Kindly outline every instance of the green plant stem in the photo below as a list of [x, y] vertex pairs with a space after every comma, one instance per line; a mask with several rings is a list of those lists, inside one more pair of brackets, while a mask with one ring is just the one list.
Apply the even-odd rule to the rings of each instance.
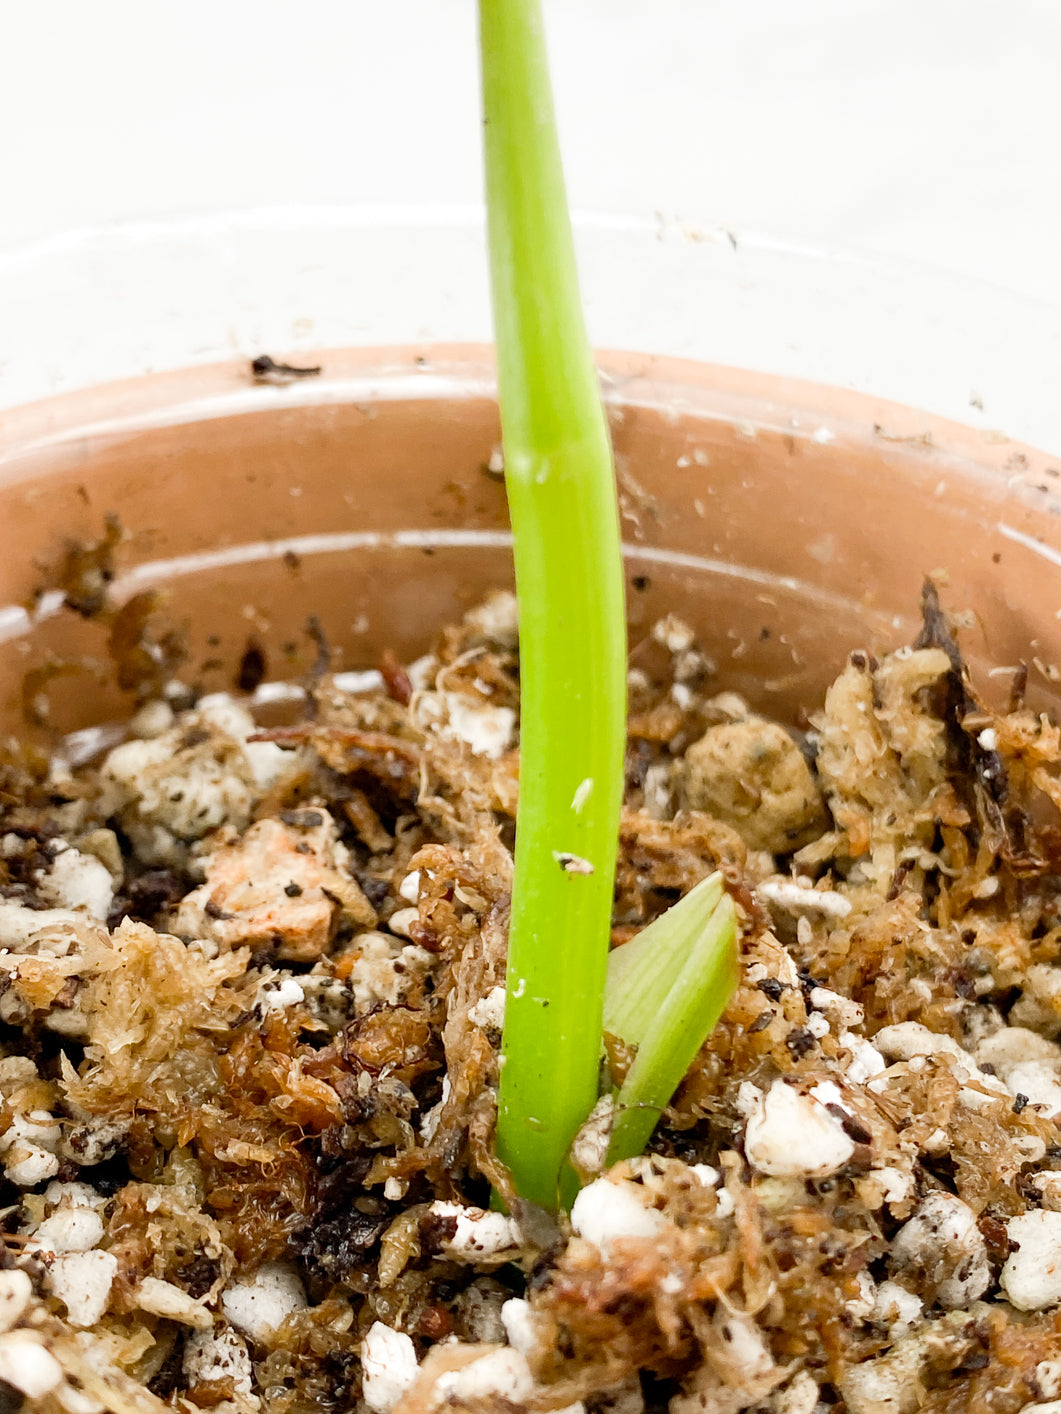
[[622, 789], [625, 712], [625, 611], [614, 475], [610, 444], [582, 313], [538, 0], [479, 0], [488, 217], [502, 427], [520, 612], [521, 706], [520, 788], [498, 1123], [498, 1151], [522, 1196], [552, 1210], [572, 1199], [575, 1179], [565, 1160], [574, 1135], [598, 1097], [602, 1009]]

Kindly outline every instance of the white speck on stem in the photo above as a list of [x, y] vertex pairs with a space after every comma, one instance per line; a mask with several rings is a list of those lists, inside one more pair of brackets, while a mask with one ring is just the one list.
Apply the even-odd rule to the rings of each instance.
[[588, 777], [583, 779], [577, 788], [572, 799], [571, 809], [577, 814], [581, 813], [592, 792], [594, 783], [592, 778]]
[[568, 852], [558, 851], [553, 851], [553, 857], [565, 873], [581, 875], [590, 875], [594, 873], [594, 867], [591, 862], [577, 855]]

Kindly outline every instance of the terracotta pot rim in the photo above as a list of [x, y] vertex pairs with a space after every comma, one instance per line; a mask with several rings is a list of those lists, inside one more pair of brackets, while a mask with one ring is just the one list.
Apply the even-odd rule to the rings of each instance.
[[[401, 398], [447, 399], [494, 394], [495, 382], [493, 348], [485, 344], [427, 344], [420, 346], [325, 348], [291, 358], [297, 366], [322, 366], [322, 374], [279, 386], [256, 384], [243, 358], [105, 383], [25, 404], [0, 416], [0, 469], [17, 475], [16, 464], [62, 442], [287, 407]], [[853, 390], [747, 369], [624, 350], [598, 350], [597, 358], [605, 400], [611, 406], [667, 407], [677, 415], [689, 413], [736, 424], [789, 434], [801, 440], [879, 444], [883, 456], [896, 445], [929, 461], [939, 458], [987, 473], [1005, 472], [1010, 483], [1023, 482], [1038, 487], [1045, 477], [1061, 482], [1061, 459], [1001, 434], [980, 430], [930, 413]]]

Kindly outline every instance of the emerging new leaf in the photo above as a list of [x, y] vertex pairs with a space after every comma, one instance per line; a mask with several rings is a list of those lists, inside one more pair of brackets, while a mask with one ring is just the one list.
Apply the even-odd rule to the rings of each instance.
[[637, 1052], [616, 1099], [616, 1111], [608, 1157], [610, 1164], [641, 1153], [662, 1113], [724, 1009], [738, 982], [735, 911], [717, 872], [707, 878], [633, 940], [610, 953], [604, 1003], [604, 1030]]

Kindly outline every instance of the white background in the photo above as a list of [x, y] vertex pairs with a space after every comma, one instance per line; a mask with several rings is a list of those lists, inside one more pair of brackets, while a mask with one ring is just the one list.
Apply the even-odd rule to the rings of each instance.
[[[658, 348], [861, 387], [1061, 449], [1061, 8], [1052, 0], [544, 0], [572, 205], [583, 216], [583, 262], [592, 331], [599, 342]], [[488, 330], [475, 207], [480, 198], [475, 13], [471, 0], [191, 0], [172, 6], [136, 0], [0, 0], [0, 404], [146, 368], [281, 347], [419, 337], [484, 337]], [[417, 244], [391, 238], [389, 212], [402, 230], [444, 229]], [[428, 269], [433, 242], [442, 250], [438, 272]], [[289, 234], [304, 231], [298, 255]]]

